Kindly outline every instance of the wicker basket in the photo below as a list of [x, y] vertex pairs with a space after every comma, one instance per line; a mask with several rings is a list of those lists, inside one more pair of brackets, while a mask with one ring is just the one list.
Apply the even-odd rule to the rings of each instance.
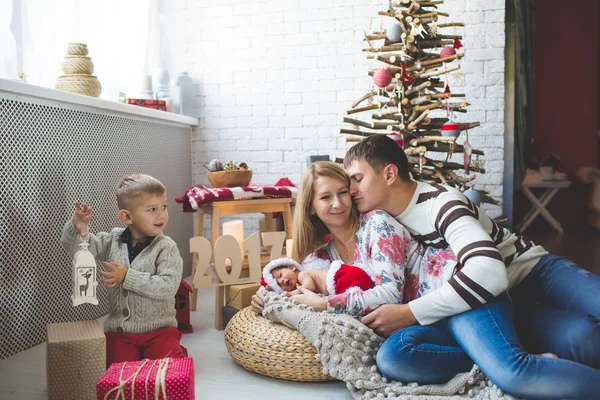
[[226, 327], [224, 333], [225, 343], [228, 351], [236, 363], [247, 369], [260, 374], [279, 379], [303, 382], [331, 381], [336, 379], [322, 373], [323, 366], [315, 357], [317, 350], [302, 334], [297, 331], [282, 325], [274, 323], [263, 317], [256, 314], [248, 307], [234, 315]]
[[64, 74], [76, 74], [91, 75], [94, 70], [94, 65], [90, 57], [84, 56], [65, 56], [61, 66]]
[[101, 85], [96, 76], [88, 75], [64, 75], [59, 77], [55, 85], [56, 89], [68, 92], [86, 95], [93, 97], [99, 97], [101, 90]]
[[80, 43], [68, 43], [66, 54], [69, 55], [88, 56], [88, 49], [86, 44]]
[[229, 187], [246, 186], [250, 183], [252, 176], [252, 170], [235, 170], [233, 171], [225, 171], [209, 172], [207, 175], [210, 182], [213, 187]]

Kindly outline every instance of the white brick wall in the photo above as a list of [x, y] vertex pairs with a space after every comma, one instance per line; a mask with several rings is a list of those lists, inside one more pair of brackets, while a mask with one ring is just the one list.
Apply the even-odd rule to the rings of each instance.
[[[203, 164], [214, 158], [247, 162], [254, 171], [253, 183], [271, 184], [284, 175], [297, 183], [308, 154], [344, 155], [346, 147], [344, 136], [339, 134], [342, 116], [352, 103], [370, 89], [372, 82], [367, 73], [372, 64], [361, 50], [363, 33], [378, 29], [382, 21], [376, 12], [387, 9], [388, 0], [305, 0], [301, 1], [249, 0], [242, 2], [230, 0], [176, 1], [169, 13], [169, 70], [173, 74], [187, 69], [196, 82], [198, 129], [193, 135], [193, 175], [195, 184], [207, 183]], [[475, 187], [489, 189], [498, 200], [502, 197], [504, 80], [504, 0], [447, 0], [439, 9], [450, 13], [450, 18], [441, 17], [440, 22], [463, 21], [466, 27], [444, 28], [444, 34], [462, 34], [465, 56], [461, 62], [461, 70], [450, 77], [450, 86], [454, 92], [466, 93], [466, 99], [471, 105], [467, 114], [456, 114], [456, 121], [480, 121], [482, 125], [468, 133], [472, 145], [485, 151], [485, 165], [488, 173], [477, 178]], [[500, 215], [501, 207], [485, 207], [492, 216]], [[249, 231], [257, 229], [256, 219], [247, 225]]]

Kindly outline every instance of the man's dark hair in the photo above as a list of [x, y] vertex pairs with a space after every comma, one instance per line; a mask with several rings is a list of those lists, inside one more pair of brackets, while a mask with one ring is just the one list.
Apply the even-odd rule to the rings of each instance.
[[393, 164], [397, 167], [399, 176], [401, 180], [406, 181], [410, 180], [408, 159], [402, 148], [398, 146], [394, 140], [383, 134], [374, 134], [359, 142], [348, 150], [344, 157], [344, 167], [348, 167], [353, 161], [360, 160], [364, 160], [372, 167], [375, 172], [380, 172], [386, 165]]

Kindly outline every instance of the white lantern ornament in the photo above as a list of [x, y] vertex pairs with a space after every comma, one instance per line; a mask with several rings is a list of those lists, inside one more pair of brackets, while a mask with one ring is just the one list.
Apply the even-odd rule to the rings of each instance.
[[83, 238], [79, 244], [80, 248], [75, 254], [73, 260], [73, 292], [72, 297], [73, 306], [77, 306], [86, 303], [97, 305], [99, 304], [96, 295], [96, 286], [97, 288], [96, 274], [97, 268], [96, 261], [92, 253], [88, 250], [89, 244], [87, 240]]

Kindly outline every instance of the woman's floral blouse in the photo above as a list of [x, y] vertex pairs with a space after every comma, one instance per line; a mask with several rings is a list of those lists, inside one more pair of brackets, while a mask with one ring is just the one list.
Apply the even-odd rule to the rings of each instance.
[[[365, 315], [384, 304], [406, 303], [436, 289], [449, 279], [456, 270], [457, 264], [455, 255], [449, 250], [426, 247], [411, 238], [410, 234], [401, 224], [388, 214], [379, 210], [374, 210], [361, 216], [359, 227], [355, 237], [355, 244], [353, 265], [361, 267], [371, 278], [375, 285], [372, 289], [329, 296], [328, 303], [328, 311], [359, 316]], [[330, 261], [341, 259], [332, 241], [316, 249], [305, 261], [318, 258]]]

